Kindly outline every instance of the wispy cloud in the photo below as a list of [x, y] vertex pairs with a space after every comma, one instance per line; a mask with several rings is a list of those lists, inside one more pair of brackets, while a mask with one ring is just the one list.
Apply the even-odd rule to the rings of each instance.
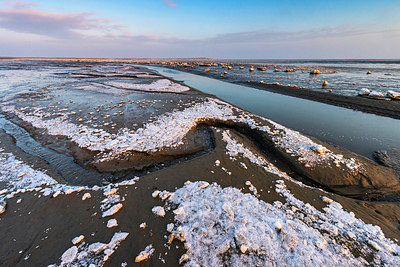
[[262, 31], [264, 30], [257, 31], [239, 32], [226, 34], [222, 34], [211, 38], [206, 39], [205, 41], [217, 43], [268, 43], [273, 42], [294, 41], [307, 40], [321, 38], [332, 38], [341, 37], [354, 36], [371, 33], [372, 31], [361, 25], [339, 25], [341, 26], [331, 27], [314, 28], [306, 30], [298, 31]]
[[46, 12], [35, 8], [39, 6], [39, 4], [30, 2], [18, 1], [7, 1], [9, 8], [0, 8], [0, 27], [17, 32], [26, 33], [32, 33], [57, 38], [67, 38], [80, 37], [84, 36], [83, 32], [87, 31], [102, 32], [121, 31], [127, 26], [115, 24], [113, 20], [106, 18], [102, 18], [96, 17], [96, 12], [64, 13]]
[[175, 0], [162, 0], [162, 2], [164, 2], [167, 6], [171, 7], [175, 7], [178, 5], [173, 1]]

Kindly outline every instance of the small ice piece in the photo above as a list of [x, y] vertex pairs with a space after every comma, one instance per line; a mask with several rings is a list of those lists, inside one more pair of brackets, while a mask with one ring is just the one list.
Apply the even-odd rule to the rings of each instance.
[[327, 197], [323, 196], [322, 199], [322, 201], [329, 204], [333, 202], [333, 200]]
[[61, 192], [59, 189], [58, 191], [57, 191], [53, 194], [53, 198], [55, 198], [62, 193]]
[[139, 254], [135, 259], [135, 261], [136, 263], [144, 261], [149, 259], [149, 257], [153, 254], [155, 250], [152, 247], [152, 245], [148, 245], [145, 249], [145, 250], [140, 252]]
[[85, 193], [82, 197], [82, 199], [83, 201], [87, 199], [90, 199], [91, 198], [91, 194], [89, 193]]
[[158, 196], [161, 192], [162, 191], [157, 190], [152, 193], [152, 197], [154, 198], [158, 197]]
[[171, 233], [172, 233], [172, 232], [174, 228], [174, 224], [172, 223], [168, 224], [167, 225], [167, 231]]
[[311, 146], [310, 149], [315, 152], [320, 154], [324, 154], [328, 151], [327, 150], [324, 146], [320, 145], [313, 145], [315, 146]]
[[6, 207], [7, 203], [4, 201], [0, 201], [0, 214], [2, 214], [6, 211]]
[[117, 204], [113, 206], [104, 212], [103, 212], [102, 216], [103, 218], [106, 217], [111, 216], [117, 213], [123, 206], [120, 202], [119, 204]]
[[274, 226], [277, 231], [281, 231], [282, 227], [282, 225], [280, 221], [276, 221], [274, 225]]
[[216, 166], [220, 166], [220, 163], [222, 163], [218, 160], [216, 160], [215, 163]]
[[368, 96], [372, 98], [383, 98], [386, 96], [381, 92], [375, 91], [371, 91]]
[[152, 208], [152, 210], [153, 214], [154, 214], [160, 217], [164, 217], [166, 213], [163, 207], [160, 206], [156, 206]]
[[114, 188], [110, 190], [105, 192], [104, 193], [105, 196], [110, 196], [116, 193], [117, 193], [118, 189], [116, 188]]
[[160, 197], [162, 201], [164, 201], [169, 197], [171, 196], [171, 193], [167, 191], [163, 190], [165, 191], [163, 191], [159, 193], [159, 197]]
[[75, 260], [78, 252], [78, 250], [77, 246], [73, 246], [67, 250], [62, 254], [61, 258], [62, 262], [62, 266], [66, 264], [71, 263]]
[[249, 247], [243, 244], [243, 245], [240, 246], [240, 250], [243, 254], [247, 252], [249, 248]]
[[199, 184], [199, 188], [202, 189], [207, 188], [209, 185], [209, 183], [204, 181], [200, 181]]
[[0, 195], [2, 195], [8, 193], [8, 189], [2, 189], [4, 190], [0, 190]]
[[69, 189], [65, 191], [65, 194], [68, 195], [74, 192], [74, 190], [73, 189]]
[[183, 254], [179, 260], [179, 264], [183, 264], [181, 263], [186, 262], [189, 258], [190, 257], [186, 254]]
[[393, 90], [388, 90], [386, 94], [386, 98], [387, 97], [394, 99], [400, 99], [400, 94], [399, 92], [391, 91]]
[[85, 235], [81, 235], [72, 239], [72, 243], [75, 245], [79, 244], [82, 240], [83, 242], [84, 236]]
[[115, 219], [112, 219], [108, 220], [107, 224], [107, 228], [110, 228], [118, 226], [117, 220]]
[[370, 90], [367, 88], [361, 88], [363, 89], [359, 90], [358, 95], [361, 96], [366, 96], [370, 94]]
[[139, 226], [141, 229], [145, 229], [147, 225], [146, 222], [144, 222], [139, 225]]
[[22, 199], [19, 199], [15, 202], [18, 204], [20, 204], [22, 201]]
[[87, 248], [87, 252], [90, 253], [97, 254], [106, 249], [107, 246], [108, 245], [100, 242], [97, 242], [92, 244]]

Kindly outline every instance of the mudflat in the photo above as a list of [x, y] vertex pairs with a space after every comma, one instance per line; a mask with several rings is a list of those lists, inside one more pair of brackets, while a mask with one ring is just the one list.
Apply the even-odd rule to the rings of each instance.
[[42, 76], [43, 86], [18, 87], [14, 93], [3, 96], [1, 104], [0, 159], [0, 224], [3, 238], [0, 247], [0, 262], [6, 265], [79, 265], [132, 266], [138, 263], [173, 266], [180, 264], [209, 266], [251, 264], [291, 264], [295, 258], [298, 264], [340, 265], [395, 264], [399, 261], [400, 181], [395, 168], [381, 165], [350, 152], [336, 148], [208, 95], [142, 67], [133, 66], [125, 62], [45, 62], [32, 71], [40, 71], [52, 63], [53, 71]]

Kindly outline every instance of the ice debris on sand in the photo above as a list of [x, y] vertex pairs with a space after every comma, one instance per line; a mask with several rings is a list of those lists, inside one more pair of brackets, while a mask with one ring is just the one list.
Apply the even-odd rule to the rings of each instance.
[[[71, 247], [62, 254], [61, 259], [61, 263], [59, 266], [90, 266], [92, 264], [95, 266], [103, 266], [103, 265], [115, 251], [121, 242], [126, 239], [129, 233], [121, 232], [116, 232], [109, 243], [101, 243], [99, 242], [90, 244], [80, 245], [79, 247], [75, 246]], [[54, 264], [49, 266], [58, 266]]]
[[146, 246], [145, 250], [140, 252], [138, 256], [135, 259], [135, 261], [136, 263], [148, 260], [151, 257], [155, 250], [152, 246], [151, 244], [147, 246]]
[[[202, 189], [199, 182], [190, 183], [175, 191], [167, 201], [167, 205], [180, 212], [174, 212], [176, 224], [171, 232], [182, 234], [185, 238], [186, 260], [188, 266], [218, 266], [222, 265], [235, 266], [249, 265], [253, 266], [269, 264], [276, 265], [333, 266], [361, 266], [370, 264], [393, 266], [399, 263], [400, 248], [397, 244], [386, 238], [379, 227], [368, 224], [356, 218], [353, 213], [345, 211], [339, 203], [333, 201], [321, 212], [309, 204], [297, 199], [286, 187], [282, 179], [276, 182], [287, 203], [278, 202], [270, 204], [258, 199], [250, 194], [245, 194], [235, 188], [229, 187], [223, 188], [214, 183], [207, 187]], [[353, 249], [357, 250], [360, 254], [356, 256], [352, 253]]]

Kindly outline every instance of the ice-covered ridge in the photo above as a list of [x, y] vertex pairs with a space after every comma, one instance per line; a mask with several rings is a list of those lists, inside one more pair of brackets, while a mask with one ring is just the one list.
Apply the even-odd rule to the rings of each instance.
[[[109, 152], [106, 157], [114, 157], [127, 151], [150, 152], [156, 152], [163, 149], [176, 147], [182, 144], [182, 141], [188, 132], [202, 122], [214, 120], [228, 122], [228, 121], [245, 124], [251, 128], [272, 135], [272, 139], [276, 146], [285, 149], [288, 154], [299, 157], [298, 161], [307, 166], [312, 166], [318, 164], [334, 164], [346, 168], [351, 172], [357, 172], [362, 165], [353, 158], [348, 159], [329, 150], [297, 132], [271, 121], [258, 116], [254, 116], [274, 126], [274, 130], [267, 126], [255, 121], [249, 114], [221, 100], [206, 97], [203, 102], [193, 104], [183, 110], [177, 110], [161, 115], [156, 121], [146, 123], [143, 128], [132, 130], [126, 128], [122, 129], [116, 134], [112, 135], [103, 130], [99, 131], [83, 125], [77, 125], [68, 121], [68, 116], [64, 115], [54, 119], [42, 120], [49, 114], [38, 112], [26, 114], [12, 106], [2, 106], [3, 111], [13, 113], [23, 120], [30, 123], [37, 128], [46, 129], [50, 135], [59, 135], [66, 136], [76, 143], [81, 147], [96, 151], [105, 151]], [[241, 115], [234, 115], [235, 112]]]
[[[245, 194], [233, 187], [222, 188], [216, 184], [212, 184], [207, 187], [201, 187], [202, 182], [185, 183], [185, 186], [175, 191], [168, 200], [168, 206], [177, 207], [173, 211], [176, 223], [171, 232], [182, 237], [185, 243], [187, 266], [261, 266], [268, 265], [293, 266], [363, 266], [369, 264], [362, 256], [373, 255], [373, 264], [393, 266], [400, 261], [400, 247], [384, 236], [379, 227], [370, 225], [354, 217], [354, 214], [344, 211], [338, 202], [332, 202], [325, 208], [325, 212], [319, 212], [312, 206], [294, 197], [286, 188], [282, 180], [277, 185], [289, 203], [283, 204], [277, 201], [273, 205], [260, 200], [250, 194]], [[349, 249], [354, 247], [361, 252], [361, 257], [355, 257]]]
[[275, 122], [268, 120], [274, 126], [276, 130], [270, 133], [274, 135], [273, 140], [275, 145], [283, 149], [288, 153], [293, 156], [297, 156], [299, 161], [304, 162], [308, 166], [314, 166], [318, 164], [325, 164], [331, 161], [338, 167], [343, 165], [352, 172], [356, 172], [362, 168], [362, 165], [357, 160], [353, 158], [347, 159], [343, 155], [334, 153], [325, 147], [316, 143], [309, 138], [303, 135], [298, 132], [285, 127]]
[[[226, 130], [222, 132], [223, 139], [226, 143], [226, 152], [232, 160], [236, 160], [237, 157], [240, 156], [247, 159], [254, 164], [264, 169], [266, 172], [274, 174], [280, 177], [290, 181], [302, 187], [309, 188], [316, 190], [323, 191], [322, 189], [306, 185], [299, 181], [289, 176], [287, 173], [280, 170], [273, 164], [260, 155], [256, 153], [245, 147], [245, 145], [241, 143], [234, 138], [232, 136], [229, 130]], [[242, 162], [240, 166], [248, 168]]]
[[141, 91], [152, 92], [162, 92], [177, 93], [181, 93], [190, 90], [188, 87], [171, 81], [167, 79], [159, 79], [149, 84], [143, 84], [127, 82], [117, 81], [107, 81], [103, 83], [107, 85], [125, 89], [137, 90]]

